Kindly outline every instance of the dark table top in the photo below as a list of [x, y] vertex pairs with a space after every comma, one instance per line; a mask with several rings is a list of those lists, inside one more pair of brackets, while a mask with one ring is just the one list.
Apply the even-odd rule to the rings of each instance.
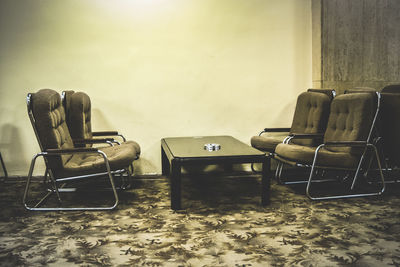
[[[168, 148], [174, 157], [183, 158], [198, 158], [219, 157], [242, 156], [263, 156], [266, 154], [238, 140], [231, 136], [200, 136], [198, 137], [179, 137], [163, 138], [162, 141]], [[214, 151], [209, 151], [204, 149], [204, 145], [209, 143], [213, 143], [221, 145], [220, 150]]]

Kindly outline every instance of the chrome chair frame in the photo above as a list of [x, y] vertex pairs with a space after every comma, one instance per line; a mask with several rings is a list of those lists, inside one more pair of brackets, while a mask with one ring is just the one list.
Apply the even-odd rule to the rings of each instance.
[[[312, 162], [309, 178], [307, 183], [306, 192], [307, 196], [312, 200], [320, 200], [331, 199], [348, 198], [368, 196], [377, 196], [382, 194], [385, 190], [385, 183], [378, 151], [375, 145], [366, 141], [351, 141], [349, 142], [329, 142], [319, 145], [315, 151], [313, 163]], [[377, 160], [382, 187], [379, 191], [372, 193], [359, 193], [343, 195], [338, 195], [319, 197], [315, 197], [311, 195], [310, 190], [314, 173], [316, 168], [328, 168], [319, 166], [316, 165], [318, 157], [318, 153], [322, 148], [327, 146], [346, 147], [364, 147], [364, 151], [360, 158], [359, 162], [355, 171], [350, 189], [354, 190], [356, 182], [360, 172], [365, 159], [365, 155], [368, 149], [369, 148], [373, 148]], [[334, 169], [346, 170], [350, 171], [355, 169], [343, 168], [329, 168]], [[331, 181], [331, 179], [323, 181]]]
[[[35, 125], [35, 118], [31, 106], [31, 100], [32, 94], [27, 94], [27, 107], [28, 113], [37, 141], [42, 152], [35, 154], [31, 161], [29, 172], [23, 198], [23, 204], [26, 209], [34, 211], [72, 211], [85, 210], [89, 211], [98, 210], [110, 210], [115, 208], [119, 202], [117, 191], [114, 181], [114, 175], [121, 175], [126, 172], [130, 176], [129, 170], [125, 169], [111, 171], [109, 161], [106, 154], [98, 148], [84, 148], [62, 149], [52, 149], [44, 150]], [[55, 192], [59, 203], [62, 204], [60, 193], [63, 192], [74, 192], [76, 188], [65, 188], [66, 182], [76, 180], [95, 177], [105, 176], [106, 174], [109, 178], [114, 198], [114, 204], [110, 206], [84, 207], [39, 207]], [[99, 154], [103, 157], [107, 172], [103, 172], [69, 177], [56, 178], [52, 170], [49, 166], [48, 157], [59, 156], [65, 154], [74, 154], [76, 153], [94, 153]], [[48, 193], [43, 197], [32, 207], [27, 204], [29, 189], [37, 157], [43, 157], [46, 167], [44, 178], [44, 182], [46, 182], [48, 176], [53, 188], [48, 188]], [[56, 183], [64, 183], [59, 187]]]
[[[307, 180], [287, 181], [283, 181], [282, 178], [282, 174], [285, 163], [278, 161], [277, 170], [276, 168], [275, 176], [277, 180], [278, 184], [283, 185], [301, 184], [305, 184], [309, 181]], [[285, 144], [289, 144], [292, 139], [323, 139], [323, 134], [298, 134], [294, 133], [286, 137], [283, 143]], [[308, 167], [305, 165], [301, 165], [301, 167]], [[275, 153], [271, 156], [274, 157]]]
[[[110, 210], [115, 208], [118, 204], [119, 200], [115, 185], [113, 178], [113, 174], [125, 172], [125, 170], [122, 170], [111, 172], [108, 159], [105, 153], [100, 150], [93, 148], [77, 148], [75, 149], [64, 150], [54, 149], [50, 149], [46, 151], [38, 153], [33, 157], [31, 163], [27, 179], [27, 183], [25, 189], [23, 199], [23, 203], [26, 209], [34, 211], [59, 211], [100, 210]], [[32, 207], [27, 204], [28, 193], [34, 168], [37, 157], [42, 157], [57, 156], [64, 154], [73, 154], [75, 153], [96, 153], [102, 155], [106, 166], [107, 172], [99, 173], [88, 175], [76, 176], [56, 179], [52, 173], [51, 169], [48, 170], [49, 176], [51, 180], [53, 185], [53, 189], [47, 189], [50, 191]], [[108, 175], [113, 193], [115, 201], [113, 205], [104, 207], [77, 207], [44, 208], [40, 206], [48, 197], [54, 193], [56, 193], [59, 203], [62, 204], [60, 193], [63, 192], [74, 192], [76, 188], [63, 188], [67, 184], [65, 183], [58, 188], [57, 183], [99, 176], [103, 176]]]

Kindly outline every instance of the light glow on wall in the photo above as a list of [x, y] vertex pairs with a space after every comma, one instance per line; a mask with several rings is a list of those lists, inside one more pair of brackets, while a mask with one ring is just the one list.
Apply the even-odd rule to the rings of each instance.
[[118, 19], [119, 16], [126, 17], [132, 17], [144, 19], [157, 19], [156, 16], [159, 16], [163, 13], [168, 12], [172, 9], [177, 5], [180, 4], [184, 5], [184, 2], [180, 3], [176, 1], [164, 0], [120, 0], [116, 1], [100, 0], [95, 0], [91, 2], [91, 6], [96, 6], [102, 9], [113, 16]]
[[44, 0], [40, 1], [22, 0], [2, 0], [0, 4], [0, 60], [0, 127], [13, 128], [14, 143], [21, 144], [20, 148], [2, 152], [11, 173], [25, 175], [32, 155], [39, 151], [26, 113], [25, 100], [26, 94], [42, 88], [51, 88], [59, 91], [71, 89], [86, 92], [92, 99], [93, 130], [118, 130], [128, 138], [136, 141], [142, 146], [142, 156], [137, 170], [140, 174], [160, 173], [160, 139], [164, 137], [202, 135], [231, 135], [249, 144], [250, 137], [266, 127], [285, 127], [290, 125], [297, 95], [311, 86], [311, 0], [105, 0]]

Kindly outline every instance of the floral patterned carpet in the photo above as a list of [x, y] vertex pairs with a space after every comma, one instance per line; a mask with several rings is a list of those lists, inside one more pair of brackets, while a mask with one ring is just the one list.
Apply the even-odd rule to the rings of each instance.
[[[400, 200], [399, 187], [391, 190], [381, 197], [312, 202], [305, 196], [303, 187], [293, 188], [272, 183], [271, 205], [264, 207], [260, 206], [259, 188], [260, 180], [258, 176], [231, 178], [224, 178], [210, 175], [195, 177], [183, 177], [183, 210], [176, 212], [170, 209], [168, 180], [164, 178], [152, 179], [135, 179], [133, 188], [119, 193], [121, 201], [116, 210], [97, 212], [26, 212], [21, 203], [25, 183], [12, 181], [0, 184], [0, 266], [7, 266], [225, 266], [400, 266]], [[86, 193], [73, 197], [71, 202], [94, 197]], [[94, 199], [103, 201], [107, 196], [107, 192]], [[40, 182], [33, 184], [33, 190], [40, 189]]]

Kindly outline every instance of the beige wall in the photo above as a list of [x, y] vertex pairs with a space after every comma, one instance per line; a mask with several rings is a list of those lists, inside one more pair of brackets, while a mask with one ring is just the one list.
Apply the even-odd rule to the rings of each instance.
[[68, 89], [81, 90], [89, 94], [92, 100], [94, 130], [108, 130], [117, 129], [130, 139], [138, 141], [142, 148], [142, 158], [136, 166], [138, 174], [160, 173], [160, 138], [172, 136], [210, 135], [230, 134], [249, 144], [250, 137], [266, 126], [273, 127], [290, 125], [296, 96], [311, 85], [311, 0], [84, 0], [18, 0], [1, 0], [0, 8], [0, 148], [11, 175], [26, 175], [31, 157], [39, 150], [26, 112], [25, 99], [27, 93], [42, 88], [52, 88], [60, 91]]

